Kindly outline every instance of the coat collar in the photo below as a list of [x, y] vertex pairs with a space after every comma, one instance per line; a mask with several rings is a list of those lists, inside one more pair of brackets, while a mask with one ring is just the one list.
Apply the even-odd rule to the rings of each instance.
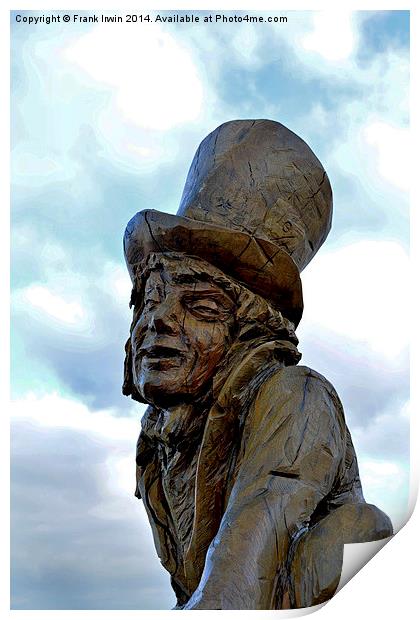
[[283, 360], [285, 349], [295, 349], [294, 345], [286, 341], [273, 340], [265, 343], [249, 342], [230, 358], [228, 368], [223, 370], [223, 379], [219, 380], [216, 398], [209, 410], [200, 446], [196, 473], [193, 527], [189, 546], [183, 558], [178, 557], [176, 544], [172, 534], [171, 516], [167, 507], [162, 485], [163, 473], [152, 438], [159, 420], [155, 409], [149, 407], [142, 421], [142, 430], [137, 447], [137, 486], [136, 495], [143, 498], [152, 528], [156, 546], [163, 565], [171, 573], [173, 584], [190, 596], [198, 586], [204, 567], [207, 551], [219, 528], [237, 473], [243, 423], [255, 399], [257, 391], [267, 378], [284, 366]]

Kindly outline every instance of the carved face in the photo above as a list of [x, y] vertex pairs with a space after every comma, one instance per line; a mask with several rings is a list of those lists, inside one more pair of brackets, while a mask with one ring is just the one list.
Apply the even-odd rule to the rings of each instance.
[[142, 313], [132, 332], [133, 379], [137, 389], [146, 402], [164, 407], [197, 397], [203, 393], [229, 346], [234, 322], [233, 302], [229, 295], [209, 278], [205, 280], [198, 278], [178, 262], [172, 263], [167, 260], [165, 265], [151, 271], [145, 285]]

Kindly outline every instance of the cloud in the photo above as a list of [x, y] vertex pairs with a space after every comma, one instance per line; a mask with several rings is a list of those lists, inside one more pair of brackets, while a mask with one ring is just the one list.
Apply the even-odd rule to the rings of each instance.
[[[18, 90], [17, 77], [14, 82], [12, 176], [15, 204], [21, 189], [38, 194], [43, 188], [51, 200], [51, 191], [63, 188], [58, 203], [61, 207], [68, 205], [69, 197], [74, 196], [79, 205], [92, 204], [101, 188], [93, 177], [94, 161], [140, 175], [147, 175], [176, 158], [179, 143], [170, 132], [191, 122], [200, 111], [203, 94], [203, 78], [199, 76], [191, 55], [183, 44], [151, 24], [145, 36], [139, 36], [136, 27], [125, 34], [125, 26], [109, 31], [107, 36], [95, 30], [73, 28], [58, 36], [54, 25], [48, 38], [29, 37], [23, 46], [20, 40], [12, 50], [15, 62], [23, 76], [24, 89]], [[110, 65], [108, 82], [102, 82], [103, 75], [94, 73], [102, 66], [95, 50], [102, 51], [104, 57], [111, 55], [121, 66]], [[109, 37], [120, 36], [122, 40], [119, 49], [109, 45]], [[127, 44], [132, 44], [139, 55], [128, 54]], [[153, 56], [160, 62], [159, 72], [150, 60]], [[80, 66], [79, 62], [87, 62], [87, 68]]]
[[138, 421], [116, 419], [107, 412], [93, 413], [78, 403], [52, 395], [37, 400], [33, 395], [12, 403], [12, 609], [139, 609], [170, 608], [175, 604], [168, 576], [160, 564], [153, 546], [152, 536], [142, 504], [133, 496], [135, 476], [134, 454], [139, 425]]
[[366, 126], [364, 130], [367, 143], [372, 145], [377, 149], [378, 169], [381, 175], [390, 182], [405, 191], [409, 191], [410, 185], [410, 147], [409, 130], [398, 128], [382, 122], [377, 122]]
[[48, 315], [65, 323], [73, 324], [83, 317], [83, 308], [76, 302], [70, 302], [66, 301], [57, 295], [54, 295], [49, 289], [44, 286], [30, 285], [24, 292], [25, 301], [31, 305], [35, 309], [39, 309]]
[[[75, 41], [64, 52], [64, 56], [84, 70], [95, 80], [113, 88], [116, 106], [128, 121], [142, 127], [165, 131], [178, 124], [194, 120], [199, 116], [203, 100], [203, 88], [197, 69], [191, 56], [180, 41], [170, 35], [154, 23], [143, 25], [124, 24], [117, 27], [110, 25], [100, 25]], [[112, 35], [113, 45], [109, 44]]]
[[56, 181], [71, 177], [71, 173], [66, 163], [47, 154], [40, 148], [37, 153], [35, 149], [30, 150], [26, 147], [20, 144], [14, 151], [12, 161], [12, 175], [15, 182], [38, 187], [46, 185]]
[[318, 255], [302, 274], [306, 309], [312, 324], [311, 330], [316, 330], [318, 325], [327, 327], [328, 329], [366, 343], [367, 347], [381, 354], [384, 360], [396, 358], [409, 344], [409, 329], [406, 302], [410, 289], [410, 276], [408, 255], [399, 243], [392, 241], [361, 240]]
[[[22, 398], [14, 400], [12, 406], [12, 415], [15, 420], [30, 420], [47, 428], [64, 428], [93, 436], [120, 441], [130, 441], [139, 434], [139, 422], [137, 418], [118, 418], [108, 410], [91, 411], [87, 406], [78, 401], [62, 397], [56, 392], [46, 394], [40, 397], [30, 391]], [[138, 412], [144, 411], [145, 406], [137, 405]]]
[[[308, 325], [305, 331], [299, 332], [300, 343], [299, 348], [303, 355], [302, 363], [323, 374], [335, 387], [343, 403], [351, 432], [358, 426], [365, 432], [370, 423], [378, 416], [398, 416], [409, 397], [408, 351], [396, 359], [384, 360], [382, 355], [372, 352], [363, 341], [355, 341], [314, 325]], [[390, 442], [375, 441], [373, 433], [370, 438], [379, 451], [386, 454], [400, 438], [393, 436]], [[405, 441], [398, 449], [398, 456], [403, 450], [407, 455], [408, 445], [408, 428], [407, 419], [402, 419]]]
[[[388, 161], [392, 146], [389, 139], [368, 143], [366, 129], [382, 122], [398, 131], [408, 119], [408, 61], [406, 51], [392, 46], [375, 52], [364, 65], [358, 62], [356, 51], [363, 46], [361, 27], [364, 22], [363, 13], [335, 17], [335, 33], [350, 28], [354, 33], [354, 50], [345, 60], [335, 63], [302, 47], [302, 40], [318, 27], [319, 13], [301, 13], [293, 28], [283, 28], [279, 37], [279, 25], [264, 25], [264, 30], [241, 26], [241, 37], [246, 37], [250, 45], [244, 46], [237, 36], [225, 37], [219, 28], [199, 26], [188, 30], [175, 27], [169, 29], [153, 24], [141, 25], [142, 38], [137, 28], [125, 29], [131, 24], [105, 25], [65, 39], [31, 40], [26, 47], [23, 60], [30, 81], [27, 93], [19, 98], [19, 115], [25, 119], [24, 132], [14, 155], [15, 202], [26, 216], [39, 199], [49, 205], [53, 192], [61, 212], [88, 218], [87, 230], [93, 213], [102, 226], [108, 224], [108, 212], [116, 213], [106, 181], [122, 172], [121, 184], [127, 191], [120, 190], [121, 209], [130, 215], [126, 194], [134, 202], [175, 210], [190, 161], [199, 141], [220, 123], [234, 117], [274, 117], [285, 123], [308, 140], [327, 168], [340, 209], [335, 224], [335, 232], [352, 229], [373, 231], [387, 226], [385, 214], [393, 210], [407, 210], [407, 200], [391, 192], [387, 183], [399, 178], [398, 170], [405, 169], [404, 149], [398, 152], [399, 167], [384, 180], [381, 175], [391, 168], [381, 160]], [[142, 106], [151, 106], [163, 125], [181, 110], [189, 111], [190, 99], [195, 95], [194, 78], [184, 89], [182, 80], [198, 75], [204, 98], [198, 115], [173, 124], [163, 131], [157, 126], [147, 126], [149, 116], [142, 112]], [[167, 97], [155, 97], [153, 89], [147, 89], [147, 79], [133, 79], [146, 63], [145, 49], [156, 50], [156, 62], [164, 65], [156, 92], [168, 88]], [[133, 109], [129, 117], [118, 108], [117, 95], [121, 91]], [[38, 187], [38, 196], [26, 194], [25, 204], [21, 205], [19, 187]], [[30, 158], [39, 174], [24, 174]], [[42, 114], [51, 119], [53, 130], [38, 121]], [[141, 181], [160, 171], [160, 183]], [[402, 224], [390, 220], [388, 224], [400, 232]], [[230, 62], [224, 62], [219, 54], [221, 45]], [[169, 117], [158, 106], [162, 104], [170, 107]], [[180, 63], [175, 72], [171, 70], [173, 60]], [[40, 185], [49, 189], [39, 197]], [[171, 87], [174, 74], [177, 78], [176, 88]], [[118, 45], [108, 46], [110, 36]], [[48, 216], [56, 221], [57, 213]], [[69, 233], [73, 223], [70, 216]]]
[[375, 504], [391, 518], [395, 533], [406, 523], [408, 514], [408, 491], [409, 479], [407, 467], [403, 466], [397, 462], [382, 460], [372, 460], [359, 458], [359, 469], [366, 502]]
[[352, 12], [342, 11], [338, 12], [334, 11], [321, 11], [314, 14], [313, 23], [313, 30], [307, 34], [302, 39], [301, 44], [303, 48], [315, 52], [324, 58], [329, 61], [340, 61], [349, 57], [354, 51], [356, 47], [356, 29], [353, 24]]
[[102, 265], [97, 277], [57, 270], [50, 264], [45, 285], [30, 285], [12, 292], [13, 326], [24, 342], [25, 352], [20, 363], [24, 364], [26, 359], [38, 360], [52, 369], [62, 385], [95, 408], [116, 407], [118, 411], [128, 413], [134, 404], [120, 393], [123, 377], [124, 345], [128, 337], [131, 320], [131, 312], [128, 307], [131, 289], [130, 279], [123, 266], [109, 261]]
[[375, 459], [388, 458], [393, 458], [402, 462], [406, 457], [409, 452], [409, 420], [405, 414], [407, 407], [408, 401], [399, 403], [394, 401], [394, 406], [385, 407], [378, 415], [367, 417], [365, 424], [354, 428], [352, 434], [359, 454], [363, 454]]

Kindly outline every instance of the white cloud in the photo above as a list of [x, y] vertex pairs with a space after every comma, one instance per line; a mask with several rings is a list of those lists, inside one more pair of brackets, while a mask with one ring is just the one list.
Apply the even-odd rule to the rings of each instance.
[[51, 317], [68, 324], [75, 324], [84, 317], [84, 311], [82, 307], [78, 302], [72, 301], [68, 301], [50, 291], [46, 286], [35, 285], [31, 285], [23, 291], [23, 296], [24, 300], [35, 308], [42, 311]]
[[38, 255], [42, 256], [43, 283], [33, 283], [12, 293], [12, 307], [20, 315], [24, 315], [30, 321], [35, 321], [49, 327], [91, 339], [99, 336], [97, 314], [100, 309], [93, 290], [93, 278], [95, 291], [109, 299], [109, 305], [115, 308], [122, 322], [129, 325], [131, 314], [128, 306], [131, 292], [131, 281], [124, 265], [109, 261], [99, 264], [97, 273], [86, 275], [69, 270], [69, 258], [60, 244], [47, 242]]
[[[335, 170], [343, 171], [355, 177], [374, 196], [390, 194], [390, 187], [383, 180], [394, 185], [397, 190], [408, 190], [411, 159], [409, 147], [408, 117], [409, 111], [409, 62], [405, 52], [391, 48], [369, 59], [368, 63], [358, 64], [352, 56], [339, 68], [321, 61], [312, 61], [304, 54], [298, 58], [310, 68], [312, 77], [314, 72], [321, 74], [322, 79], [327, 79], [340, 89], [344, 88], [346, 93], [341, 92], [337, 107], [324, 113], [320, 103], [315, 99], [310, 115], [302, 121], [306, 134], [318, 137], [320, 155], [324, 152], [322, 160], [333, 180]], [[398, 204], [391, 207], [398, 208]]]
[[396, 357], [406, 348], [409, 341], [409, 330], [407, 314], [409, 291], [409, 259], [403, 248], [397, 242], [364, 240], [319, 255], [302, 274], [304, 295], [306, 307], [305, 312], [310, 319], [311, 325], [306, 327], [309, 331], [324, 327], [348, 337], [365, 343], [388, 358]]
[[329, 61], [341, 61], [348, 58], [353, 52], [356, 46], [356, 31], [353, 24], [352, 13], [345, 11], [321, 11], [314, 14], [313, 23], [313, 30], [304, 36], [301, 41], [303, 48], [315, 52], [324, 58]]
[[[127, 339], [132, 316], [129, 304], [131, 289], [130, 279], [124, 265], [103, 258], [102, 254], [93, 257], [86, 273], [81, 271], [87, 261], [62, 256], [59, 243], [46, 246], [36, 282], [12, 292], [12, 307], [14, 327], [22, 345], [14, 359], [15, 377], [32, 375], [39, 387], [43, 383], [37, 363], [45, 365], [69, 392], [81, 396], [92, 408], [103, 409], [113, 406], [124, 412], [130, 409], [130, 400], [122, 395], [121, 386], [123, 379], [124, 345]], [[25, 366], [29, 355], [33, 364]], [[77, 268], [72, 270], [72, 265], [77, 261]], [[38, 259], [44, 252], [40, 251], [37, 256]]]
[[383, 487], [384, 485], [389, 486], [389, 481], [392, 480], [394, 485], [397, 477], [401, 472], [401, 468], [395, 462], [381, 461], [362, 461], [361, 466], [363, 470], [363, 480], [366, 485], [374, 488]]
[[[136, 432], [131, 434], [128, 453], [118, 454], [111, 454], [106, 462], [108, 474], [105, 482], [108, 488], [126, 497], [134, 494], [135, 487], [136, 473], [135, 458], [135, 446], [140, 427], [138, 422]], [[121, 516], [117, 514], [116, 517]]]
[[117, 107], [127, 120], [143, 128], [167, 130], [176, 125], [196, 119], [200, 113], [203, 100], [203, 88], [197, 69], [188, 51], [182, 44], [155, 24], [151, 23], [142, 27], [141, 31], [132, 24], [115, 27], [111, 25], [103, 25], [96, 27], [76, 41], [64, 51], [65, 58], [76, 64], [95, 80], [113, 88]]
[[365, 498], [368, 503], [372, 503], [376, 505], [390, 517], [394, 527], [394, 531], [398, 531], [405, 522], [407, 518], [408, 510], [408, 490], [409, 484], [407, 468], [394, 461], [363, 459], [359, 454], [358, 464]]
[[127, 269], [122, 265], [109, 261], [104, 264], [102, 274], [99, 280], [99, 283], [102, 289], [109, 292], [113, 296], [114, 300], [119, 301], [126, 307], [129, 302], [132, 287], [130, 278]]
[[[127, 441], [131, 444], [136, 441], [139, 431], [139, 419], [126, 417], [118, 417], [112, 414], [112, 410], [92, 411], [85, 405], [79, 401], [62, 397], [56, 392], [45, 394], [41, 397], [29, 391], [25, 397], [11, 401], [11, 413], [12, 419], [26, 419], [48, 428], [66, 428], [80, 431], [101, 437], [123, 441]], [[136, 409], [141, 410], [140, 406], [136, 404]]]
[[389, 399], [389, 401], [378, 415], [374, 415], [375, 412], [369, 410], [367, 405], [364, 420], [354, 420], [360, 424], [352, 427], [352, 434], [357, 453], [368, 454], [372, 457], [377, 458], [408, 458], [409, 452], [409, 430], [410, 426], [409, 409], [409, 401], [401, 402], [395, 399]]
[[136, 403], [133, 407], [133, 417], [114, 416], [113, 409], [93, 411], [82, 402], [62, 396], [56, 392], [46, 393], [41, 396], [29, 391], [25, 396], [11, 401], [11, 415], [12, 425], [19, 421], [38, 429], [34, 432], [49, 432], [55, 429], [65, 432], [74, 431], [101, 446], [107, 446], [107, 453], [99, 474], [110, 497], [114, 496], [114, 500], [101, 503], [90, 509], [90, 514], [108, 519], [121, 519], [121, 507], [115, 496], [125, 498], [133, 496], [135, 483], [135, 447], [140, 428], [140, 419], [145, 407]]
[[373, 122], [364, 128], [365, 141], [377, 149], [378, 169], [379, 173], [387, 180], [405, 191], [409, 191], [411, 174], [410, 165], [411, 160], [409, 130], [407, 129], [396, 127], [384, 122]]
[[[316, 76], [322, 81], [319, 91], [315, 88], [311, 111], [297, 121], [298, 133], [308, 140], [328, 171], [334, 192], [340, 191], [343, 173], [363, 191], [364, 195], [377, 212], [407, 211], [406, 196], [398, 197], [397, 193], [409, 188], [411, 158], [407, 126], [409, 113], [409, 58], [406, 50], [389, 40], [384, 48], [363, 57], [361, 45], [364, 41], [361, 30], [365, 20], [370, 18], [366, 12], [343, 12], [338, 13], [313, 13], [311, 17], [301, 18], [296, 28], [284, 32], [280, 45], [287, 43], [293, 54], [283, 53], [282, 60], [299, 78], [313, 81]], [[334, 106], [328, 101], [324, 110], [321, 96], [324, 89], [327, 94], [336, 91]], [[271, 40], [276, 41], [276, 32], [273, 26]], [[278, 107], [273, 109], [273, 114], [278, 113]], [[342, 205], [344, 196], [340, 196]]]
[[248, 26], [243, 24], [241, 28], [236, 31], [230, 41], [233, 53], [235, 54], [235, 60], [248, 68], [252, 67], [255, 68], [260, 65], [261, 59], [257, 52], [259, 45], [259, 39], [258, 32], [254, 25]]
[[52, 393], [40, 399], [30, 395], [12, 403], [12, 494], [13, 536], [11, 542], [12, 568], [12, 606], [17, 609], [136, 609], [171, 608], [174, 603], [168, 575], [161, 565], [153, 546], [153, 539], [143, 504], [134, 497], [135, 473], [135, 446], [139, 428], [139, 421], [113, 417], [109, 411], [94, 413], [79, 403]]
[[25, 185], [33, 185], [37, 187], [71, 177], [71, 174], [60, 159], [55, 159], [51, 156], [44, 153], [36, 152], [36, 145], [31, 152], [26, 146], [20, 145], [13, 149], [11, 156], [11, 171], [13, 182]]
[[[371, 50], [369, 54], [361, 58], [360, 52], [364, 52], [362, 46], [365, 41], [362, 30], [365, 21], [370, 18], [369, 12], [321, 12], [301, 14], [293, 29], [284, 30], [282, 38], [278, 38], [278, 28], [271, 26], [271, 39], [275, 45], [278, 40], [281, 46], [286, 42], [293, 54], [286, 53], [282, 54], [282, 62], [289, 66], [290, 70], [298, 73], [300, 79], [314, 80], [315, 76], [328, 81], [328, 84], [322, 84], [320, 90], [314, 89], [314, 101], [316, 102], [323, 88], [336, 90], [335, 104], [331, 112], [338, 115], [337, 121], [352, 120], [352, 113], [356, 114], [354, 120], [366, 122], [366, 118], [375, 117], [382, 118], [397, 124], [408, 122], [409, 95], [408, 91], [409, 77], [409, 57], [406, 50], [385, 37], [386, 46], [381, 50]], [[277, 48], [273, 47], [271, 56], [275, 56]], [[335, 122], [332, 130], [337, 129]]]

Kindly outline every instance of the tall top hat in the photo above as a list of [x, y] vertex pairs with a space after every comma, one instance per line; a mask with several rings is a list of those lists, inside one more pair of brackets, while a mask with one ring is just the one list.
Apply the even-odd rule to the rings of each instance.
[[177, 216], [151, 210], [140, 211], [127, 224], [124, 240], [125, 257], [132, 281], [150, 252], [179, 252], [203, 258], [265, 298], [297, 326], [302, 314], [303, 306], [301, 284], [299, 272], [308, 264], [325, 239], [331, 227], [332, 209], [332, 193], [328, 178], [322, 165], [304, 141], [280, 123], [268, 120], [238, 120], [225, 123], [208, 135], [201, 143], [195, 155], [188, 174]]

